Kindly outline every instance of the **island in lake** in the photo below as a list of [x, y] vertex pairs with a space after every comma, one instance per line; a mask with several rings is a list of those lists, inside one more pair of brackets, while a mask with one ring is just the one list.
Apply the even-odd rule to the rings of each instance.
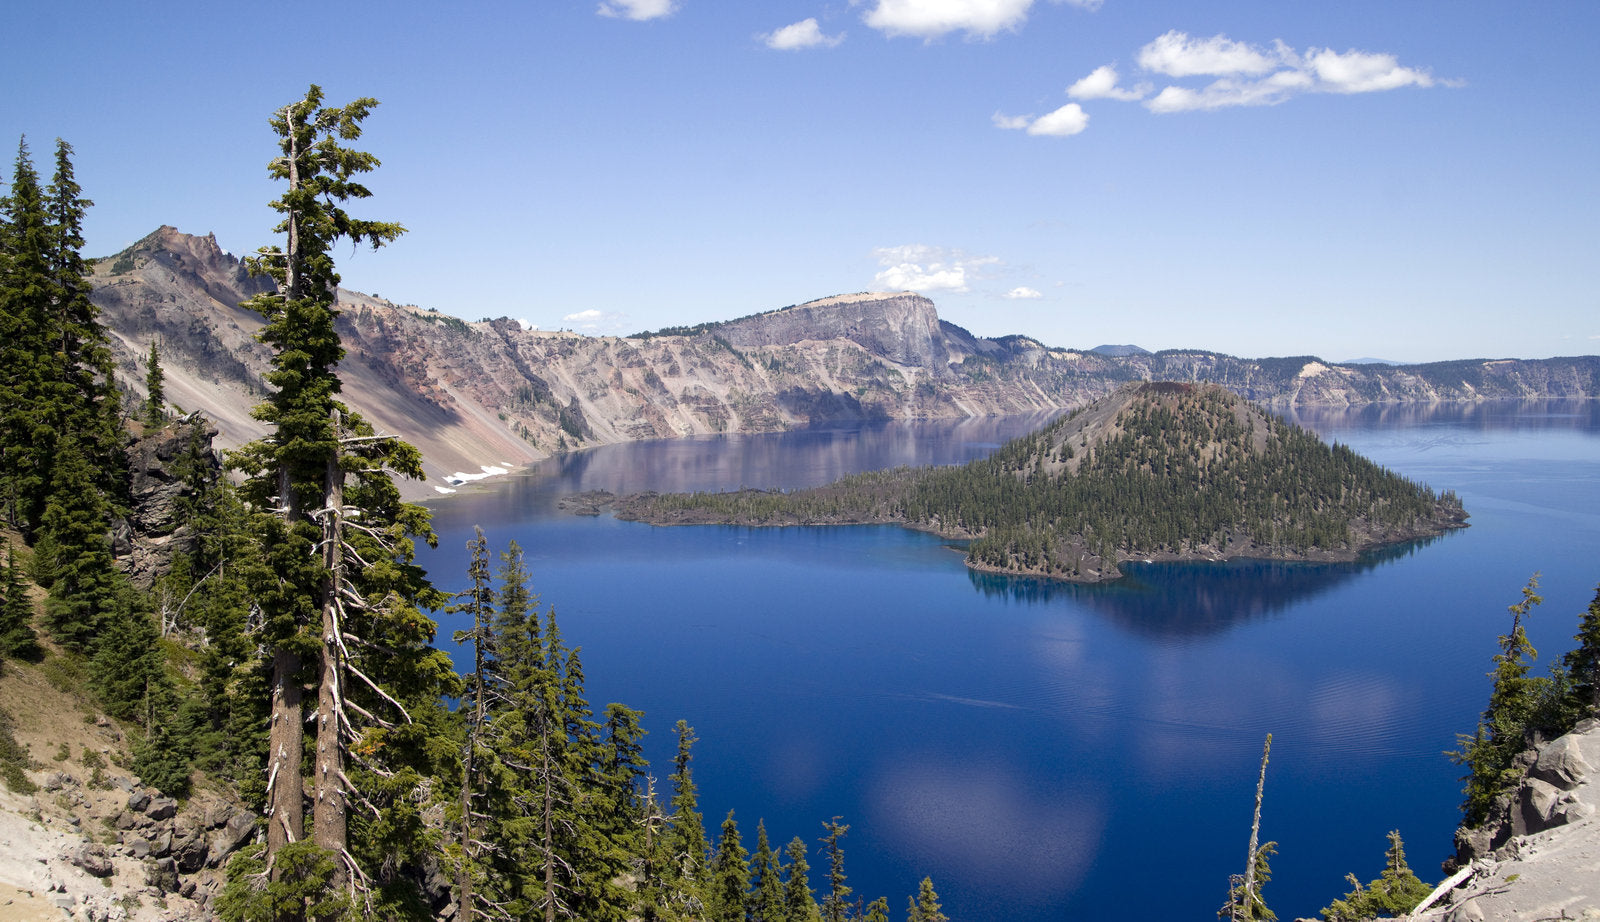
[[1347, 562], [1370, 548], [1432, 536], [1465, 525], [1466, 514], [1457, 496], [1415, 483], [1257, 407], [1223, 387], [1206, 384], [1147, 382], [1127, 385], [1110, 396], [1004, 445], [988, 458], [957, 467], [899, 468], [853, 475], [822, 487], [788, 492], [746, 489], [734, 492], [677, 494], [580, 494], [563, 503], [572, 512], [592, 514], [609, 504], [618, 518], [660, 525], [729, 524], [750, 526], [896, 524], [968, 541], [967, 565], [978, 570], [1097, 583], [1122, 576], [1118, 565], [1125, 561], [1220, 560], [1237, 557]]

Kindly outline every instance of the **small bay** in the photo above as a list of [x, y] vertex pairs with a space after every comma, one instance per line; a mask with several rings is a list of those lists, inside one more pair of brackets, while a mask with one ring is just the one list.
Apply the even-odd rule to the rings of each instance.
[[[807, 487], [856, 471], [906, 464], [960, 464], [1042, 424], [1048, 417], [909, 422], [609, 446], [554, 458], [520, 475], [433, 503], [440, 546], [420, 557], [441, 589], [464, 586], [467, 538], [481, 525], [496, 552], [514, 538], [525, 550], [535, 589], [582, 652], [591, 702], [621, 701], [646, 712], [647, 749], [661, 788], [670, 769], [672, 723], [681, 717], [696, 728], [695, 776], [710, 833], [732, 808], [749, 847], [760, 818], [777, 846], [798, 834], [815, 847], [825, 819], [843, 817], [848, 884], [865, 900], [887, 895], [896, 915], [922, 876], [931, 874], [952, 920], [1211, 917], [1244, 859], [1262, 737], [1274, 734], [1261, 835], [1280, 844], [1265, 897], [1281, 918], [1309, 915], [1348, 889], [1342, 875], [1378, 876], [1389, 829], [1400, 828], [1418, 875], [1431, 880], [1450, 848], [1462, 771], [1442, 755], [1485, 706], [1496, 636], [1510, 626], [1506, 610], [1530, 575], [1541, 571], [1546, 602], [1530, 619], [1530, 635], [1547, 663], [1564, 653], [1600, 573], [1600, 404], [1547, 402], [1301, 411], [1296, 421], [1405, 475], [1461, 495], [1472, 527], [1343, 565], [1242, 561], [1213, 564], [1129, 564], [1125, 580], [1093, 587], [972, 573], [940, 538], [891, 527], [796, 528], [660, 527], [559, 513], [555, 501], [569, 492]], [[441, 638], [464, 625], [441, 615]]]

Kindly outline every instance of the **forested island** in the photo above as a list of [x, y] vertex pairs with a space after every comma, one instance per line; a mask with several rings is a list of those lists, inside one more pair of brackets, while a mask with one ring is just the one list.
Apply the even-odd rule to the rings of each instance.
[[1089, 582], [1118, 578], [1120, 563], [1131, 560], [1213, 560], [1241, 557], [1338, 561], [1352, 559], [1369, 548], [1430, 536], [1464, 525], [1467, 515], [1453, 492], [1436, 493], [1268, 413], [1218, 385], [1160, 382], [1134, 384], [1003, 446], [988, 458], [957, 467], [901, 468], [855, 475], [818, 488], [788, 492], [745, 489], [738, 492], [584, 497], [569, 506], [579, 512], [609, 501], [618, 517], [660, 525], [735, 524], [751, 526], [898, 524], [969, 542], [967, 564], [976, 569]]

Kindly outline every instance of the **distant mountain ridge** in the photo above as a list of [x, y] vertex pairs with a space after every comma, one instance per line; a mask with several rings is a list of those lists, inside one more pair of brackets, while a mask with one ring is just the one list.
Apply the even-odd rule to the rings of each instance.
[[[381, 430], [400, 434], [422, 449], [428, 483], [406, 488], [417, 497], [567, 449], [606, 443], [699, 434], [772, 431], [829, 420], [872, 418], [939, 418], [1018, 413], [1082, 406], [1133, 380], [1214, 381], [1258, 403], [1279, 406], [1600, 397], [1600, 356], [1536, 360], [1468, 360], [1401, 367], [1333, 365], [1311, 356], [1250, 360], [1194, 349], [1119, 356], [1051, 347], [1027, 336], [979, 337], [938, 317], [933, 301], [911, 292], [846, 294], [725, 321], [624, 338], [526, 330], [509, 318], [475, 323], [361, 293], [341, 290], [339, 327], [348, 355], [340, 367], [344, 400]], [[264, 398], [269, 349], [253, 340], [262, 320], [236, 304], [268, 283], [248, 276], [213, 240], [162, 227], [119, 254], [95, 261], [95, 300], [112, 337], [121, 376], [129, 393], [142, 394], [149, 342], [159, 339], [169, 400], [186, 411], [203, 410], [218, 425], [221, 445], [235, 446], [265, 433], [249, 411]]]

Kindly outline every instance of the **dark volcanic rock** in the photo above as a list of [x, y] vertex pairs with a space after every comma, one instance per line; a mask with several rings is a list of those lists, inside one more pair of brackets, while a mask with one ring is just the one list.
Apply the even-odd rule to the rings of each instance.
[[[127, 447], [132, 505], [128, 519], [120, 524], [117, 551], [132, 581], [147, 588], [168, 571], [174, 554], [188, 549], [191, 531], [181, 517], [180, 501], [194, 498], [196, 484], [211, 485], [221, 477], [221, 466], [211, 446], [218, 431], [202, 416], [185, 418], [134, 440]], [[183, 470], [186, 465], [199, 468], [191, 472]]]

